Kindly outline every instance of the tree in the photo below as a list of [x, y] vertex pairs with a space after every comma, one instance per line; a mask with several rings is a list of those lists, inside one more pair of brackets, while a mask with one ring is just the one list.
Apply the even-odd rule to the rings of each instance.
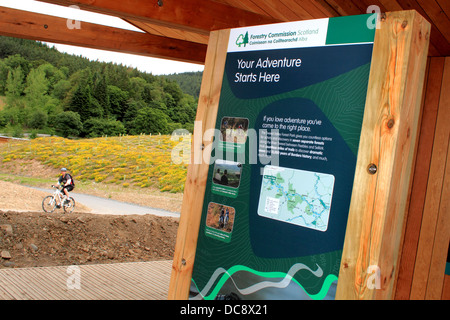
[[99, 71], [96, 71], [93, 76], [93, 87], [92, 92], [93, 96], [98, 102], [101, 108], [106, 112], [103, 113], [107, 116], [110, 115], [109, 111], [109, 103], [107, 89], [107, 83], [105, 77], [103, 73]]
[[83, 127], [80, 116], [78, 113], [71, 111], [66, 111], [56, 115], [52, 115], [51, 120], [56, 130], [64, 137], [74, 136], [78, 136], [81, 132]]
[[6, 90], [6, 84], [8, 76], [9, 73], [11, 69], [8, 67], [4, 61], [0, 60], [0, 95], [4, 95]]
[[93, 80], [92, 75], [90, 69], [83, 69], [76, 73], [71, 77], [71, 82], [73, 88], [69, 94], [69, 103], [68, 110], [76, 112], [80, 115], [82, 123], [83, 122], [92, 117], [101, 117], [103, 114], [103, 110], [96, 99], [93, 96], [92, 88], [93, 84]]
[[129, 95], [127, 91], [124, 91], [117, 87], [113, 85], [107, 85], [107, 95], [109, 104], [107, 114], [113, 115], [119, 120], [123, 120], [126, 110], [127, 101]]
[[[121, 65], [89, 60], [85, 58], [61, 53], [43, 43], [27, 40], [4, 37], [0, 36], [0, 96], [6, 95], [0, 107], [0, 126], [16, 127], [57, 132], [66, 135], [76, 135], [75, 131], [85, 135], [113, 135], [122, 133], [124, 128], [127, 133], [170, 133], [172, 128], [189, 125], [195, 119], [196, 98], [186, 95], [186, 90], [199, 93], [201, 73], [184, 73], [171, 76], [157, 76]], [[74, 131], [66, 132], [58, 116], [61, 112], [62, 121], [73, 123]], [[80, 132], [80, 125], [75, 114], [86, 128]], [[183, 89], [179, 83], [184, 83]]]
[[62, 79], [55, 84], [52, 92], [52, 96], [60, 100], [64, 100], [70, 91], [71, 87], [71, 82], [68, 80]]
[[39, 68], [31, 70], [27, 77], [26, 83], [26, 87], [24, 91], [28, 104], [30, 107], [43, 109], [45, 105], [49, 98], [48, 93], [49, 86], [49, 82], [46, 78], [46, 74], [42, 68]]
[[45, 63], [39, 66], [38, 69], [44, 73], [47, 81], [48, 87], [48, 92], [52, 91], [56, 83], [57, 83], [62, 80], [66, 80], [67, 78], [66, 71], [67, 73], [67, 68], [62, 68], [61, 70], [49, 63], [45, 62]]
[[30, 71], [31, 67], [31, 63], [27, 59], [23, 57], [19, 54], [8, 56], [4, 61], [8, 67], [12, 70], [16, 69], [20, 67], [23, 73], [23, 76], [26, 77]]
[[48, 117], [47, 113], [42, 110], [38, 109], [35, 109], [30, 113], [27, 124], [29, 128], [36, 129], [41, 129], [45, 127], [47, 125]]
[[23, 93], [24, 87], [24, 74], [21, 67], [19, 65], [18, 67], [9, 72], [8, 75], [6, 83], [6, 96], [9, 97], [16, 98], [20, 97]]
[[139, 110], [134, 120], [134, 125], [130, 132], [133, 134], [139, 134], [141, 133], [150, 134], [148, 133], [157, 134], [159, 133], [164, 134], [168, 133], [168, 125], [169, 119], [167, 115], [160, 110], [149, 107], [146, 107]]
[[104, 135], [111, 136], [117, 136], [125, 133], [125, 127], [120, 121], [112, 119], [107, 119], [91, 118], [83, 123], [83, 135], [89, 138], [104, 136]]
[[135, 101], [144, 100], [144, 91], [147, 84], [147, 82], [142, 78], [138, 77], [134, 77], [130, 79], [129, 92], [129, 98], [135, 100]]

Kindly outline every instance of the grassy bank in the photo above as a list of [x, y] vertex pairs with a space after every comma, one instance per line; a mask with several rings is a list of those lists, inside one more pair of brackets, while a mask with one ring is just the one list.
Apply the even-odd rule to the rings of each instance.
[[[172, 140], [171, 136], [149, 135], [135, 136], [109, 137], [73, 140], [54, 137], [39, 138], [27, 141], [14, 141], [0, 145], [0, 162], [4, 165], [17, 161], [36, 161], [48, 167], [56, 169], [55, 174], [49, 181], [54, 181], [58, 173], [57, 169], [64, 167], [68, 168], [76, 180], [86, 186], [92, 183], [99, 183], [124, 188], [133, 187], [157, 189], [163, 192], [178, 193], [183, 192], [187, 168], [187, 164], [175, 164], [171, 158], [173, 147], [181, 143], [189, 143], [188, 141], [182, 142]], [[36, 176], [28, 181], [28, 183], [36, 183]], [[39, 182], [49, 182], [44, 180]]]

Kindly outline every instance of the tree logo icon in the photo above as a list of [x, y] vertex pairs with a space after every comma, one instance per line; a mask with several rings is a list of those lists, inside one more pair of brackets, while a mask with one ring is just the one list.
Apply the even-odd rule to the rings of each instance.
[[245, 48], [247, 43], [248, 45], [248, 30], [245, 35], [241, 34], [239, 36], [236, 41], [236, 46], [237, 44], [240, 48], [243, 44]]

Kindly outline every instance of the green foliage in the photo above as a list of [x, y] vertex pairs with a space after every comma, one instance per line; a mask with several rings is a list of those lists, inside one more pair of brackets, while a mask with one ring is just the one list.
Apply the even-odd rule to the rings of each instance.
[[29, 115], [28, 122], [28, 127], [34, 129], [43, 129], [47, 125], [48, 117], [47, 113], [44, 111], [40, 109], [36, 109]]
[[78, 136], [81, 132], [83, 128], [80, 115], [78, 113], [71, 111], [66, 111], [56, 115], [51, 116], [51, 122], [53, 126], [61, 136], [65, 137], [74, 136]]
[[106, 88], [107, 99], [107, 103], [106, 110], [108, 115], [116, 116], [115, 117], [120, 120], [123, 120], [126, 110], [129, 93], [113, 85], [108, 85]]
[[200, 89], [201, 73], [192, 73], [163, 76], [156, 76], [120, 65], [89, 60], [81, 57], [64, 54], [39, 42], [5, 37], [0, 37], [0, 96], [6, 96], [4, 105], [0, 107], [0, 128], [18, 128], [26, 132], [56, 133], [65, 137], [70, 136], [94, 137], [107, 135], [136, 134], [144, 133], [165, 134], [179, 128], [186, 128], [192, 130], [196, 112], [198, 93]]
[[91, 118], [83, 122], [83, 136], [90, 138], [106, 136], [118, 136], [125, 133], [125, 128], [122, 122], [115, 120], [111, 119]]
[[139, 110], [134, 120], [134, 126], [129, 132], [134, 135], [143, 133], [148, 134], [164, 134], [169, 133], [168, 130], [169, 117], [164, 113], [161, 110], [149, 107], [146, 107]]
[[174, 74], [163, 76], [170, 80], [176, 81], [179, 85], [182, 91], [187, 94], [194, 97], [196, 99], [198, 99], [200, 91], [201, 84], [203, 72], [186, 72], [184, 73]]
[[23, 93], [24, 87], [24, 74], [21, 67], [19, 65], [18, 67], [13, 69], [14, 70], [9, 71], [6, 82], [6, 96], [11, 99], [15, 99], [20, 97]]

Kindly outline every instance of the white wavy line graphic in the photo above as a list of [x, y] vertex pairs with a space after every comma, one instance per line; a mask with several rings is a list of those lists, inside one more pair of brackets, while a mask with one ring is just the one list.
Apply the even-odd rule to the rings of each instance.
[[206, 296], [209, 291], [218, 277], [225, 273], [227, 274], [240, 294], [244, 295], [248, 295], [263, 289], [271, 287], [276, 288], [285, 288], [289, 285], [292, 280], [294, 275], [299, 271], [305, 269], [309, 271], [315, 276], [319, 278], [323, 276], [323, 271], [320, 266], [316, 264], [317, 270], [314, 271], [304, 264], [302, 263], [298, 263], [293, 265], [285, 276], [282, 280], [277, 282], [273, 281], [265, 281], [257, 283], [246, 288], [240, 289], [237, 285], [232, 277], [232, 275], [228, 273], [228, 271], [221, 267], [217, 268], [208, 282], [201, 292], [191, 299], [195, 300], [199, 300]]

